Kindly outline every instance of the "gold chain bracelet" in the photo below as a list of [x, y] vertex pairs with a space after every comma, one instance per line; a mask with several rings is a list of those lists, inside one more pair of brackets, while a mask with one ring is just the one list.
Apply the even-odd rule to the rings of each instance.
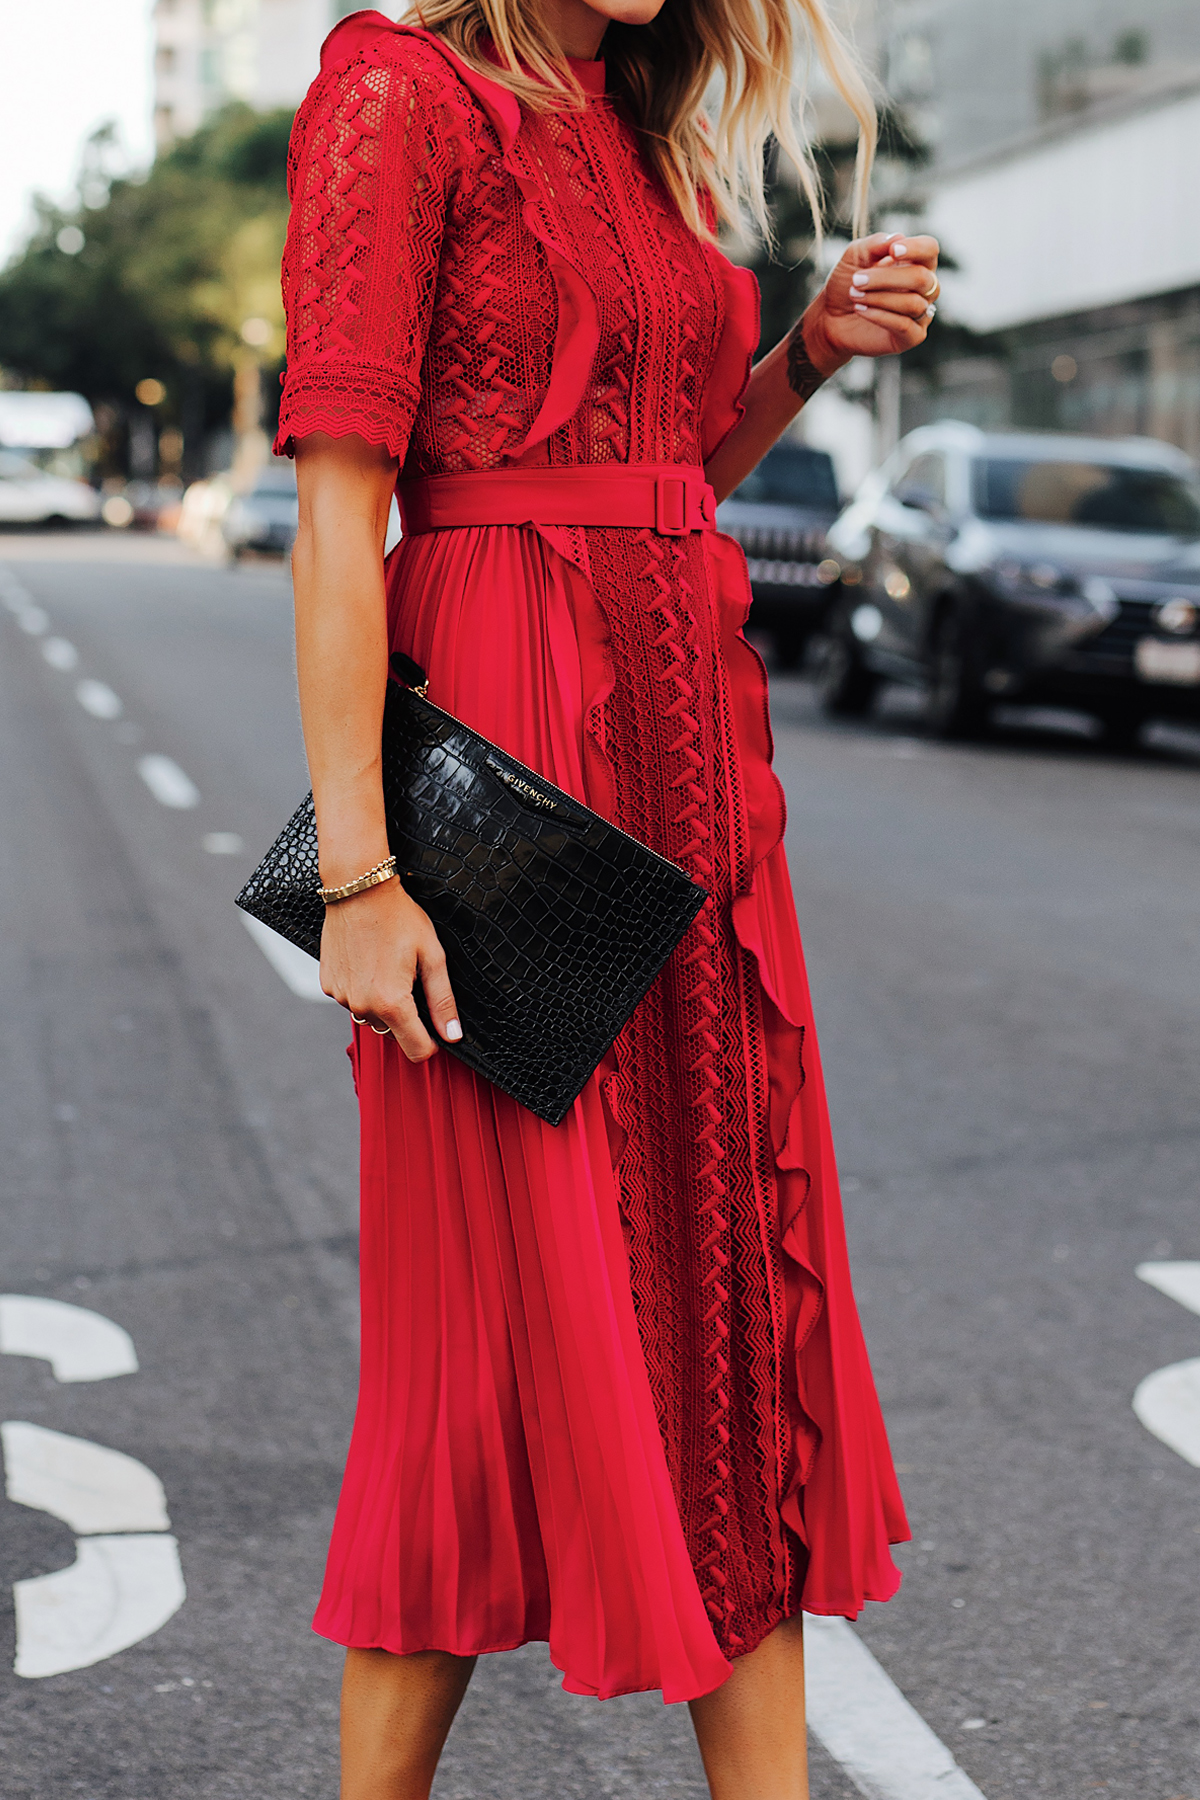
[[337, 887], [320, 887], [317, 892], [326, 906], [339, 902], [366, 891], [387, 881], [397, 875], [396, 858], [392, 855], [356, 879]]

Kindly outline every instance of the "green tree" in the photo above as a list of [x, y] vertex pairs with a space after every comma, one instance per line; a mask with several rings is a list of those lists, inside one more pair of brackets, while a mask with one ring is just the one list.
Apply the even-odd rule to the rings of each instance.
[[30, 382], [81, 391], [91, 400], [129, 409], [138, 383], [152, 377], [167, 389], [158, 422], [182, 424], [190, 439], [227, 414], [232, 373], [248, 353], [240, 331], [247, 318], [265, 319], [271, 330], [256, 352], [268, 364], [283, 358], [283, 321], [277, 274], [287, 220], [286, 151], [292, 116], [287, 110], [260, 114], [240, 103], [226, 107], [193, 135], [159, 156], [146, 177], [98, 180], [102, 132], [87, 149], [80, 185], [86, 204], [69, 211], [40, 200], [35, 229], [26, 247], [0, 274], [0, 367]]

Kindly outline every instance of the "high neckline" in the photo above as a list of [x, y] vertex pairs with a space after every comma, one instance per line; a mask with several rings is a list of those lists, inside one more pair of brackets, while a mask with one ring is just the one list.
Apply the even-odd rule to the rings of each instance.
[[568, 56], [566, 60], [585, 93], [590, 97], [602, 97], [606, 90], [606, 66], [603, 59], [588, 60]]

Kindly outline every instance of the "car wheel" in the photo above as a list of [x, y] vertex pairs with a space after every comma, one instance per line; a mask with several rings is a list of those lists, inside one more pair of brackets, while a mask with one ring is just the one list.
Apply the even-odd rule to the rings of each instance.
[[934, 735], [944, 739], [966, 739], [980, 735], [987, 727], [990, 707], [979, 681], [963, 614], [958, 607], [947, 607], [937, 620], [930, 645], [926, 722]]
[[1141, 731], [1146, 722], [1146, 715], [1135, 706], [1114, 706], [1099, 714], [1101, 730], [1101, 742], [1104, 748], [1111, 751], [1129, 753], [1138, 749]]
[[879, 677], [865, 665], [859, 645], [847, 628], [835, 628], [822, 644], [816, 683], [819, 702], [826, 714], [837, 717], [863, 717], [869, 712], [879, 686]]

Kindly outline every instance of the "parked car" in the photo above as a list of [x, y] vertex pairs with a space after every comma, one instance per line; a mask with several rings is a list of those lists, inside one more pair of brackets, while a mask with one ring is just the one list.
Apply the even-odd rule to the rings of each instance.
[[286, 555], [290, 551], [298, 526], [298, 503], [294, 466], [290, 459], [278, 458], [259, 470], [249, 491], [234, 495], [223, 515], [221, 529], [226, 545], [236, 558], [253, 551]]
[[176, 529], [178, 537], [191, 548], [210, 559], [223, 561], [229, 552], [222, 533], [222, 523], [233, 498], [233, 487], [228, 473], [220, 473], [191, 482], [184, 494]]
[[943, 736], [971, 735], [998, 701], [1068, 705], [1094, 714], [1112, 742], [1131, 742], [1149, 716], [1200, 721], [1200, 487], [1191, 461], [1173, 446], [1147, 439], [1106, 440], [1067, 435], [987, 433], [961, 422], [943, 422], [914, 431], [865, 483], [828, 535], [842, 568], [842, 585], [823, 648], [819, 684], [826, 709], [841, 714], [865, 713], [884, 677], [927, 686], [930, 727]]
[[100, 515], [100, 498], [93, 488], [81, 480], [47, 473], [26, 458], [12, 451], [0, 450], [0, 524], [70, 523], [95, 521]]
[[718, 528], [739, 541], [746, 554], [753, 601], [748, 625], [773, 636], [777, 660], [783, 668], [797, 666], [811, 637], [824, 624], [840, 569], [827, 550], [826, 532], [838, 514], [839, 501], [832, 459], [825, 453], [802, 444], [777, 444], [717, 511]]

